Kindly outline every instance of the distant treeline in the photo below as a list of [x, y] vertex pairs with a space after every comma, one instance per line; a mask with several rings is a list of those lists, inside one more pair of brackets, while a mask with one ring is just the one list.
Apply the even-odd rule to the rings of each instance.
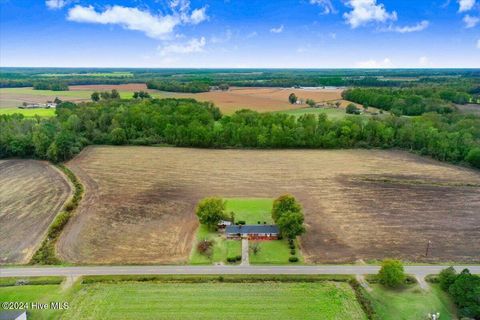
[[344, 91], [342, 95], [344, 99], [358, 103], [368, 107], [370, 106], [389, 111], [398, 115], [420, 115], [426, 112], [451, 113], [455, 110], [453, 103], [458, 104], [465, 104], [471, 102], [474, 98], [474, 96], [466, 92], [466, 89], [455, 89], [443, 86], [437, 87], [427, 86], [425, 87], [403, 88], [391, 88], [387, 89], [383, 88], [355, 88]]
[[49, 81], [43, 81], [45, 82], [40, 82], [34, 83], [33, 88], [35, 90], [43, 90], [62, 91], [68, 91], [69, 89], [69, 85], [63, 82]]
[[25, 119], [22, 115], [0, 116], [0, 158], [11, 157], [33, 157], [57, 162], [70, 159], [85, 146], [90, 144], [141, 145], [150, 145], [163, 143], [186, 147], [219, 148], [233, 147], [238, 148], [304, 148], [325, 149], [348, 148], [400, 148], [454, 163], [466, 162], [480, 169], [480, 118], [473, 115], [428, 113], [414, 118], [399, 117], [375, 118], [348, 117], [340, 120], [330, 120], [324, 115], [304, 115], [298, 118], [280, 113], [259, 113], [248, 110], [239, 111], [230, 116], [222, 116], [218, 108], [209, 103], [186, 99], [148, 99], [144, 100], [107, 100], [96, 103], [84, 103], [78, 106], [72, 103], [63, 103], [56, 108], [57, 117], [48, 119]]
[[163, 91], [176, 92], [183, 92], [194, 93], [207, 92], [211, 89], [209, 84], [197, 81], [189, 82], [167, 81], [153, 80], [146, 83], [148, 89], [154, 89]]

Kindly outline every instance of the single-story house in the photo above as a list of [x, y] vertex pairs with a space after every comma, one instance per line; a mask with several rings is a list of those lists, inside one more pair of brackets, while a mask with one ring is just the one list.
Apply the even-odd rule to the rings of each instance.
[[231, 225], [226, 227], [225, 232], [226, 236], [230, 239], [247, 238], [250, 240], [276, 240], [280, 236], [280, 232], [279, 228], [275, 225]]

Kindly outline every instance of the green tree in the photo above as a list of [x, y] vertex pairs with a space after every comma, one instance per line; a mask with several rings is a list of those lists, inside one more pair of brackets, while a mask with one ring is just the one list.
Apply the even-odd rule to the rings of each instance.
[[352, 104], [349, 104], [346, 108], [346, 113], [349, 114], [357, 114], [359, 113], [359, 109], [355, 106], [357, 105], [350, 103]]
[[450, 286], [448, 291], [452, 297], [454, 302], [457, 306], [461, 317], [466, 317], [474, 319], [480, 319], [480, 277], [476, 275], [471, 274], [468, 269], [464, 269], [456, 278], [454, 283]]
[[380, 283], [388, 287], [394, 288], [404, 284], [406, 277], [402, 263], [399, 260], [387, 259], [382, 262], [381, 268], [378, 274], [378, 278]]
[[92, 93], [91, 96], [91, 100], [95, 102], [98, 102], [100, 99], [100, 94], [96, 91]]
[[306, 102], [307, 105], [312, 108], [315, 107], [316, 103], [313, 99], [307, 99]]
[[305, 233], [305, 228], [303, 224], [304, 222], [304, 217], [302, 212], [296, 212], [288, 211], [284, 212], [276, 222], [283, 236], [289, 239], [293, 239], [301, 234]]
[[201, 200], [198, 205], [196, 209], [196, 214], [199, 219], [200, 223], [205, 225], [211, 229], [215, 229], [219, 222], [226, 218], [225, 210], [226, 206], [225, 202], [221, 198], [213, 197], [209, 197]]
[[480, 168], [480, 148], [474, 148], [470, 150], [466, 158], [466, 161], [474, 167], [479, 168]]
[[122, 128], [114, 128], [110, 133], [110, 140], [112, 144], [119, 145], [125, 144], [127, 140], [126, 134], [124, 129]]
[[285, 194], [276, 199], [273, 203], [273, 205], [271, 214], [274, 221], [276, 221], [281, 217], [283, 213], [288, 212], [302, 212], [302, 208], [300, 204], [293, 195], [287, 194]]
[[447, 291], [452, 284], [454, 283], [456, 278], [457, 278], [457, 274], [454, 268], [453, 267], [449, 267], [445, 269], [444, 269], [440, 272], [439, 277], [438, 276], [440, 286], [443, 290]]
[[298, 99], [296, 95], [293, 93], [290, 94], [288, 99], [291, 104], [295, 104], [296, 103]]
[[118, 91], [116, 89], [112, 89], [111, 91], [110, 98], [113, 99], [120, 99], [120, 95]]

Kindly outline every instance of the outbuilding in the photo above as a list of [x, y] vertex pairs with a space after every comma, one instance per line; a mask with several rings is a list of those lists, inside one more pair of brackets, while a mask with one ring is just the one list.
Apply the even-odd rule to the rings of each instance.
[[232, 239], [247, 238], [250, 240], [276, 240], [280, 237], [280, 232], [279, 228], [275, 225], [231, 225], [226, 227], [225, 233], [227, 238]]

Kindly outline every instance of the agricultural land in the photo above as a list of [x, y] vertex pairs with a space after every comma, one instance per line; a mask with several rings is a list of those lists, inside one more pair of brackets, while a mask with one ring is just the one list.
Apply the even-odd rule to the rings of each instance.
[[71, 193], [71, 187], [60, 171], [48, 163], [34, 160], [0, 160], [0, 224], [1, 228], [0, 237], [0, 264], [11, 263], [26, 263], [41, 243], [48, 227]]
[[[180, 263], [188, 261], [198, 224], [194, 209], [199, 200], [207, 196], [220, 196], [226, 198], [274, 198], [281, 194], [292, 193], [304, 207], [307, 231], [301, 239], [301, 247], [306, 263], [367, 261], [392, 256], [409, 261], [458, 261], [473, 262], [478, 260], [479, 249], [471, 244], [479, 242], [480, 174], [476, 171], [442, 163], [399, 151], [359, 150], [316, 151], [310, 150], [257, 151], [253, 150], [214, 150], [155, 147], [89, 147], [67, 164], [86, 186], [86, 195], [75, 215], [62, 234], [57, 248], [61, 258], [73, 263]], [[430, 239], [431, 245], [427, 258], [424, 253]]]

